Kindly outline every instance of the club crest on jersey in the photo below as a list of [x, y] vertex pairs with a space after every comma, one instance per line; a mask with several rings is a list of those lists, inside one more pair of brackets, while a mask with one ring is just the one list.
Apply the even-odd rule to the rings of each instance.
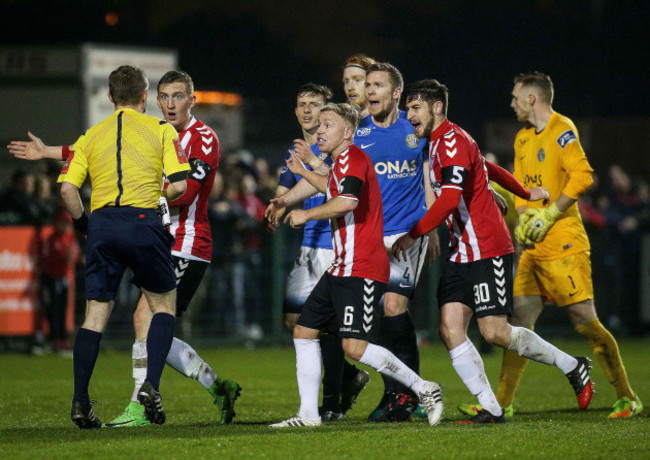
[[543, 148], [541, 148], [538, 153], [537, 156], [539, 162], [543, 162], [545, 158], [545, 152]]
[[568, 130], [564, 132], [557, 138], [556, 142], [563, 148], [568, 144], [572, 142], [577, 140], [577, 137], [573, 130]]
[[405, 139], [406, 145], [410, 148], [416, 148], [418, 145], [418, 139], [415, 134], [408, 134]]
[[370, 134], [372, 129], [371, 127], [363, 127], [365, 128], [361, 128], [356, 131], [356, 136], [366, 136]]

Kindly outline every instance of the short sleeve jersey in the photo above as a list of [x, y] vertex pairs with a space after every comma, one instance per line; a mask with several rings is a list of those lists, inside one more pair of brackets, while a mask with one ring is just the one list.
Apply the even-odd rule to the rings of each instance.
[[187, 127], [179, 133], [181, 146], [186, 153], [191, 170], [188, 176], [188, 188], [186, 193], [195, 193], [191, 203], [178, 207], [178, 214], [172, 216], [172, 224], [169, 230], [175, 238], [175, 244], [172, 250], [172, 254], [179, 257], [210, 261], [212, 253], [212, 241], [209, 222], [207, 216], [209, 198], [220, 159], [220, 144], [216, 133], [208, 126], [199, 120], [193, 117]]
[[372, 121], [372, 117], [368, 116], [356, 131], [354, 143], [370, 157], [374, 165], [382, 195], [384, 214], [384, 232], [386, 236], [409, 231], [423, 217], [426, 212], [423, 172], [423, 161], [426, 156], [426, 140], [417, 138], [410, 123], [404, 118], [404, 112], [400, 112], [400, 116], [394, 124], [388, 127], [379, 127]]
[[[331, 221], [333, 243], [335, 256], [329, 273], [335, 276], [348, 276], [365, 278], [384, 283], [388, 283], [389, 273], [389, 262], [383, 241], [383, 216], [381, 194], [372, 162], [364, 152], [353, 144], [337, 157], [328, 175], [327, 200], [337, 197], [358, 200], [358, 204], [355, 209]], [[362, 182], [361, 192], [358, 196], [343, 193], [345, 182], [347, 177], [353, 177]]]
[[[563, 193], [573, 199], [579, 199], [589, 188], [593, 171], [588, 162], [580, 142], [577, 130], [571, 119], [554, 112], [543, 130], [537, 134], [534, 127], [528, 127], [519, 131], [515, 140], [514, 175], [526, 188], [540, 186], [548, 189], [551, 204]], [[589, 241], [576, 202], [562, 214], [549, 230], [541, 243], [536, 243], [532, 249], [525, 249], [538, 259], [553, 260], [590, 249]], [[514, 204], [518, 207], [525, 205], [531, 208], [545, 207], [542, 202], [529, 202], [517, 197]]]
[[168, 177], [181, 173], [185, 175], [190, 169], [186, 156], [181, 146], [175, 129], [164, 121], [128, 108], [118, 110], [112, 115], [89, 129], [74, 145], [74, 153], [69, 156], [57, 182], [68, 182], [80, 188], [89, 174], [92, 184], [91, 211], [107, 206], [130, 206], [142, 208], [155, 209], [158, 205], [158, 200], [162, 193], [163, 169]]
[[[316, 248], [332, 249], [332, 244], [329, 220], [317, 220], [307, 222], [304, 228], [302, 246]], [[285, 165], [280, 173], [279, 185], [289, 189], [293, 187], [301, 180], [302, 176], [292, 173], [286, 166], [286, 161], [291, 155], [287, 152], [285, 159]], [[306, 199], [303, 204], [303, 209], [307, 210], [326, 203], [326, 194], [319, 192], [314, 195]], [[321, 154], [316, 143], [310, 147], [314, 155], [322, 159], [328, 166], [332, 165], [331, 157]], [[306, 168], [311, 169], [307, 164]]]
[[509, 232], [488, 186], [487, 167], [477, 145], [468, 133], [446, 119], [430, 136], [429, 177], [435, 196], [439, 197], [445, 187], [462, 191], [459, 205], [446, 219], [451, 235], [450, 244], [450, 261], [464, 263], [504, 255], [514, 252]]

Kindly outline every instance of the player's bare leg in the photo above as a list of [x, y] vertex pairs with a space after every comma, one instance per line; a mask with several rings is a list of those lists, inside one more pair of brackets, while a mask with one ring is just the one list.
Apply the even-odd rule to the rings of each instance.
[[[444, 411], [441, 386], [437, 383], [425, 381], [394, 356], [391, 352], [384, 348], [359, 339], [344, 338], [342, 342], [344, 351], [352, 359], [372, 367], [379, 372], [387, 375], [415, 391], [426, 406], [430, 425], [438, 424]], [[321, 373], [321, 363], [320, 346], [318, 338], [319, 331], [298, 325], [294, 329], [294, 342], [296, 349], [296, 360], [298, 384], [301, 402], [298, 414], [284, 421], [270, 426], [276, 428], [320, 425], [321, 421], [318, 415], [318, 397]]]
[[[516, 390], [521, 377], [529, 360], [520, 356], [514, 351], [504, 348], [502, 365], [499, 380], [499, 386], [496, 395], [500, 404], [507, 412], [507, 417], [512, 416], [514, 412], [512, 407]], [[543, 309], [543, 304], [541, 296], [518, 296], [513, 298], [514, 310], [514, 315], [509, 319], [510, 325], [522, 327], [533, 330], [535, 324]]]

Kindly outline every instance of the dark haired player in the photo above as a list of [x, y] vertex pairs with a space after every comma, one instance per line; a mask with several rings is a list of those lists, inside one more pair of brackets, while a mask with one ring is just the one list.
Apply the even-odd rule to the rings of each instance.
[[507, 315], [512, 313], [512, 271], [513, 245], [506, 225], [488, 187], [488, 179], [494, 179], [505, 188], [528, 201], [548, 200], [549, 194], [539, 186], [526, 191], [507, 171], [486, 161], [469, 134], [447, 119], [448, 88], [435, 80], [423, 80], [412, 85], [407, 94], [407, 116], [417, 136], [429, 140], [429, 176], [436, 198], [435, 203], [413, 229], [396, 241], [392, 249], [394, 256], [400, 259], [420, 236], [430, 231], [446, 221], [451, 232], [450, 258], [444, 268], [438, 291], [439, 303], [441, 310], [440, 335], [449, 352], [454, 368], [471, 393], [477, 396], [482, 409], [466, 423], [505, 423], [506, 417], [490, 387], [480, 355], [467, 336], [467, 327], [472, 316], [476, 315], [481, 334], [488, 342], [514, 351], [527, 358], [558, 367], [568, 378], [583, 409], [590, 403], [592, 394], [589, 359], [582, 357], [574, 358], [545, 341], [529, 329], [508, 325]]

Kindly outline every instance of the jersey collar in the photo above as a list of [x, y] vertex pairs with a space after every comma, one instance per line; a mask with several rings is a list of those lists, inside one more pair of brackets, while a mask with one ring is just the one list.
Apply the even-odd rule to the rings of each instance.
[[429, 139], [430, 141], [434, 141], [438, 139], [448, 132], [451, 126], [451, 122], [447, 119], [445, 119], [443, 123], [431, 133]]

